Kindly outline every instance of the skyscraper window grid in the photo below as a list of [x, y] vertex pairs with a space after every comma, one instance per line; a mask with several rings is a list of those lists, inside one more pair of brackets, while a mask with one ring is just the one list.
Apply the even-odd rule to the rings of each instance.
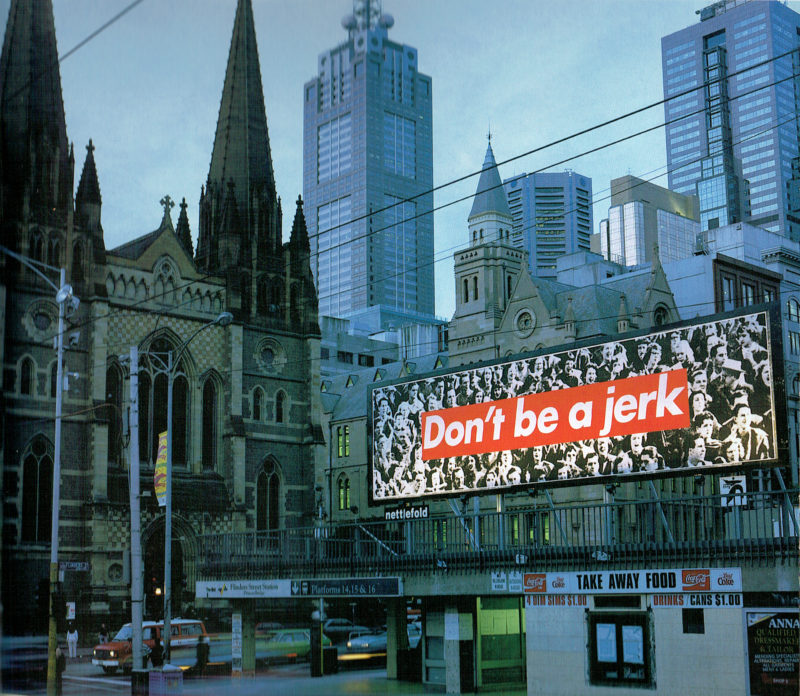
[[[377, 0], [355, 1], [353, 14], [342, 19], [348, 39], [319, 56], [317, 75], [304, 87], [304, 192], [314, 279], [318, 289], [321, 314], [350, 319], [357, 330], [376, 331], [414, 321], [434, 321], [434, 267], [425, 261], [433, 257], [433, 215], [424, 215], [393, 228], [405, 238], [388, 245], [384, 234], [372, 236], [371, 231], [410, 217], [395, 211], [386, 222], [382, 213], [387, 196], [399, 201], [415, 200], [414, 211], [433, 210], [432, 94], [430, 77], [419, 73], [415, 48], [389, 40], [388, 33], [394, 22]], [[324, 255], [323, 246], [333, 252], [331, 238], [323, 239], [324, 230], [316, 225], [324, 218], [323, 207], [347, 195], [351, 201], [346, 273], [341, 274], [332, 254]], [[349, 117], [349, 131], [341, 120], [337, 133], [319, 130], [347, 113]], [[408, 279], [384, 282], [388, 276], [403, 275], [403, 269], [415, 269]], [[339, 224], [347, 222], [340, 212]], [[400, 258], [403, 266], [395, 265]]]
[[[728, 73], [739, 73], [728, 83], [729, 97], [727, 111], [731, 133], [733, 157], [725, 164], [729, 212], [737, 207], [733, 180], [739, 177], [741, 189], [738, 193], [742, 219], [793, 238], [800, 238], [800, 227], [789, 218], [787, 185], [791, 177], [791, 160], [798, 155], [798, 131], [796, 119], [785, 119], [785, 115], [797, 112], [798, 98], [794, 80], [783, 80], [792, 75], [793, 56], [784, 54], [799, 46], [798, 30], [800, 15], [780, 3], [749, 2], [732, 5], [716, 4], [700, 13], [703, 21], [662, 38], [662, 67], [665, 99], [692, 86], [691, 74], [698, 86], [705, 84], [705, 89], [669, 100], [664, 106], [668, 121], [700, 107], [700, 94], [702, 90], [708, 122], [717, 90], [702, 56], [724, 49]], [[697, 190], [697, 183], [703, 176], [697, 159], [709, 152], [709, 135], [716, 135], [709, 121], [703, 130], [693, 125], [684, 129], [670, 125], [666, 131], [670, 189], [686, 194], [705, 193]], [[774, 188], [756, 191], [749, 211], [747, 181], [771, 171]], [[748, 132], [761, 129], [770, 124], [778, 125], [752, 142], [746, 139]], [[702, 216], [704, 227], [719, 216], [710, 213]], [[739, 99], [738, 95], [751, 90], [765, 84], [764, 89]], [[740, 142], [750, 145], [750, 156], [745, 156], [744, 147]], [[688, 142], [695, 143], [695, 149], [683, 149]], [[765, 66], [756, 64], [772, 58]], [[681, 168], [681, 162], [695, 162]], [[690, 133], [697, 137], [683, 140]], [[701, 210], [708, 208], [701, 199]]]

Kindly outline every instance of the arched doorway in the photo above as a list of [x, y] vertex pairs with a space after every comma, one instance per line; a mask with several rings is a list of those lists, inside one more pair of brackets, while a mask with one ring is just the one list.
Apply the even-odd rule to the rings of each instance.
[[[163, 518], [154, 524], [143, 544], [144, 550], [144, 618], [151, 620], [163, 620], [164, 600], [164, 532], [165, 530]], [[171, 618], [181, 616], [185, 600], [184, 591], [188, 585], [184, 565], [184, 548], [173, 522], [171, 557]]]

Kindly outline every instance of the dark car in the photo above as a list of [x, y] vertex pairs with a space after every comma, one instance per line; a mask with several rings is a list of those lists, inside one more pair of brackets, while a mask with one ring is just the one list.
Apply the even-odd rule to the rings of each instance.
[[15, 636], [3, 635], [2, 640], [2, 685], [7, 688], [17, 688], [45, 682], [47, 674], [48, 650], [48, 636]]
[[368, 633], [372, 631], [367, 627], [354, 624], [351, 620], [340, 618], [332, 618], [325, 621], [323, 625], [323, 633], [334, 643], [342, 643], [346, 641], [352, 633]]

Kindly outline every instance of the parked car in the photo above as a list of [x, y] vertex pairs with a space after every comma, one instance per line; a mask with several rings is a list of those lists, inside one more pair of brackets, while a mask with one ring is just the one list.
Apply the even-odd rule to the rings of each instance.
[[[194, 666], [197, 660], [197, 642], [202, 641], [208, 643], [210, 638], [201, 621], [176, 618], [170, 622], [170, 639], [171, 663], [184, 669]], [[121, 628], [111, 641], [96, 645], [93, 650], [92, 663], [100, 667], [110, 675], [120, 669], [126, 672], [132, 670], [132, 627], [129, 622]], [[163, 648], [163, 622], [145, 621], [142, 625], [143, 653], [143, 667], [147, 666], [157, 636]]]
[[[380, 653], [385, 653], [387, 649], [387, 631], [385, 630], [375, 632], [358, 634], [353, 633], [347, 642], [347, 650], [351, 653], [367, 653], [371, 654]], [[416, 648], [419, 643], [421, 636], [421, 624], [415, 623], [408, 623], [407, 628], [408, 639], [410, 648]]]
[[2, 667], [2, 677], [0, 683], [7, 688], [23, 688], [46, 681], [48, 654], [48, 636], [17, 636], [3, 635], [1, 647]]
[[278, 622], [260, 622], [256, 624], [255, 631], [257, 635], [264, 635], [269, 632], [279, 630], [283, 628], [282, 624]]
[[[263, 639], [258, 638], [256, 642], [256, 658], [269, 664], [280, 662], [291, 662], [301, 660], [308, 660], [310, 655], [310, 629], [297, 629], [281, 629], [269, 632]], [[330, 646], [332, 641], [323, 635], [323, 645]]]
[[369, 627], [354, 624], [351, 620], [340, 618], [332, 618], [325, 621], [323, 625], [323, 633], [334, 643], [341, 643], [346, 641], [352, 633], [356, 632], [367, 633], [373, 631]]

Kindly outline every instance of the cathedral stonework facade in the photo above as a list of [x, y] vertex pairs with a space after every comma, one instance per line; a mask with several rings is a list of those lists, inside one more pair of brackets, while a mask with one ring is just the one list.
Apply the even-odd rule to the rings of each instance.
[[[279, 529], [311, 524], [314, 510], [314, 468], [324, 448], [320, 416], [318, 303], [309, 264], [310, 249], [301, 199], [297, 200], [289, 242], [282, 241], [282, 209], [275, 188], [251, 0], [239, 0], [209, 171], [201, 194], [198, 246], [194, 251], [185, 200], [173, 225], [173, 200], [165, 195], [160, 225], [153, 231], [113, 249], [106, 249], [101, 221], [102, 200], [93, 144], [89, 142], [77, 188], [74, 192], [75, 154], [67, 139], [51, 0], [12, 0], [0, 64], [0, 243], [13, 254], [0, 253], [0, 360], [2, 364], [0, 451], [3, 509], [2, 599], [5, 631], [41, 629], [32, 613], [49, 571], [55, 439], [57, 305], [55, 295], [61, 267], [81, 306], [67, 317], [64, 342], [59, 524], [59, 559], [64, 600], [75, 602], [79, 626], [93, 632], [102, 620], [110, 627], [130, 617], [130, 462], [132, 437], [138, 438], [145, 593], [152, 597], [164, 574], [164, 512], [152, 491], [159, 432], [172, 433], [172, 577], [173, 615], [179, 615], [194, 599], [195, 561], [202, 534]], [[129, 427], [132, 345], [138, 347], [138, 434]], [[163, 366], [171, 353], [173, 417], [167, 422], [168, 375]], [[13, 255], [34, 262], [50, 283]], [[228, 325], [214, 322], [225, 311], [234, 317]]]

